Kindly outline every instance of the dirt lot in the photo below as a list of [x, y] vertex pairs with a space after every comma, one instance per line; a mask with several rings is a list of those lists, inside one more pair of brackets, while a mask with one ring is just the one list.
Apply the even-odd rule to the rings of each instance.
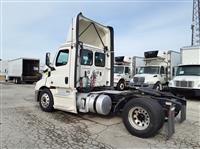
[[143, 139], [135, 137], [129, 134], [125, 128], [119, 117], [102, 117], [94, 115], [76, 115], [60, 111], [56, 111], [52, 113], [46, 113], [41, 111], [37, 102], [34, 101], [34, 85], [24, 85], [4, 84], [0, 84], [1, 101], [0, 106], [1, 115], [0, 120], [1, 148], [19, 149], [20, 148], [62, 148], [135, 148], [200, 148], [200, 100], [188, 100], [187, 113], [187, 119], [184, 123], [180, 124], [176, 122], [176, 132], [170, 140], [166, 140], [164, 128], [155, 137], [148, 139]]

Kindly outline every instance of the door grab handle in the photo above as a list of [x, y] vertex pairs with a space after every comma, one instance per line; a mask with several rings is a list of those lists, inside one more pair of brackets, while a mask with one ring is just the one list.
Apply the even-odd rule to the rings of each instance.
[[65, 84], [68, 84], [68, 77], [65, 77]]

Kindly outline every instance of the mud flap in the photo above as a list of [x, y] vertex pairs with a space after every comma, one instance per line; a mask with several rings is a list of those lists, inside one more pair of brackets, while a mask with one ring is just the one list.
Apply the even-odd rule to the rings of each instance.
[[186, 105], [182, 105], [181, 109], [180, 122], [181, 124], [185, 119], [186, 121]]
[[175, 105], [169, 102], [166, 102], [166, 105], [169, 106], [168, 115], [168, 120], [165, 126], [166, 126], [166, 139], [168, 140], [175, 132]]

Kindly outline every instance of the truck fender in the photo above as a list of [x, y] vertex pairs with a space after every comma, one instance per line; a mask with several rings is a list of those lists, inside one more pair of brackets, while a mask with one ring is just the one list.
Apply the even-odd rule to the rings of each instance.
[[121, 111], [124, 107], [127, 102], [129, 102], [129, 100], [135, 100], [133, 99], [138, 97], [132, 96], [131, 97], [127, 97], [125, 99], [125, 97], [120, 99], [116, 105], [115, 105], [113, 109], [113, 113], [116, 113]]
[[44, 86], [40, 87], [40, 89], [38, 91], [37, 97], [36, 98], [38, 102], [39, 100], [39, 96], [42, 90], [46, 89], [50, 90], [48, 87]]
[[153, 85], [153, 89], [157, 89], [157, 86], [160, 85], [159, 89], [157, 90], [162, 90], [162, 85], [160, 81], [158, 81]]
[[122, 77], [118, 82], [118, 83], [122, 81], [122, 82], [126, 82], [125, 81]]

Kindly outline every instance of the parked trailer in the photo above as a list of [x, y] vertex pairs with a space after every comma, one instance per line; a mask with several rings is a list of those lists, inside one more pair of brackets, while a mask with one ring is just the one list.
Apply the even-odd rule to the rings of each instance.
[[133, 79], [133, 80], [130, 81], [130, 87], [134, 88], [143, 86], [144, 87], [148, 87], [159, 90], [162, 90], [164, 86], [167, 86], [169, 82], [173, 77], [175, 70], [174, 71], [176, 65], [180, 64], [180, 54], [179, 52], [168, 50], [170, 51], [148, 51], [144, 53], [145, 57], [144, 62], [145, 60], [145, 66], [139, 68], [138, 74], [135, 75]]
[[15, 83], [28, 82], [32, 83], [37, 81], [39, 80], [41, 76], [39, 72], [39, 67], [40, 61], [39, 59], [27, 58], [20, 58], [16, 59], [8, 61], [8, 80], [13, 80]]
[[193, 96], [200, 96], [200, 46], [192, 46], [190, 47], [185, 47], [181, 48], [181, 63], [178, 67], [176, 73], [176, 75], [172, 81], [170, 81], [169, 86], [170, 87], [172, 92], [176, 94], [186, 95]]
[[0, 81], [6, 81], [7, 80], [8, 66], [8, 60], [1, 60], [0, 63]]
[[59, 48], [55, 57], [53, 64], [50, 64], [50, 53], [46, 53], [46, 65], [48, 66], [41, 80], [36, 83], [35, 90], [35, 97], [43, 111], [50, 112], [57, 109], [78, 114], [81, 113], [96, 113], [101, 115], [118, 114], [122, 115], [124, 125], [130, 133], [136, 136], [145, 138], [154, 136], [164, 124], [165, 119], [168, 120], [169, 125], [168, 138], [172, 135], [174, 131], [173, 123], [174, 113], [181, 111], [181, 121], [185, 120], [186, 100], [175, 96], [169, 93], [163, 93], [158, 91], [141, 88], [137, 90], [121, 91], [113, 90], [113, 79], [114, 71], [113, 73], [114, 61], [114, 35], [112, 27], [102, 25], [85, 17], [80, 13], [73, 21], [73, 23], [70, 34], [71, 39]]
[[143, 57], [133, 56], [135, 57], [123, 56], [117, 56], [116, 58], [115, 56], [114, 73], [114, 87], [118, 90], [124, 90], [127, 86], [128, 88], [129, 82], [133, 77], [136, 74], [137, 70], [140, 66], [144, 66], [144, 59]]

